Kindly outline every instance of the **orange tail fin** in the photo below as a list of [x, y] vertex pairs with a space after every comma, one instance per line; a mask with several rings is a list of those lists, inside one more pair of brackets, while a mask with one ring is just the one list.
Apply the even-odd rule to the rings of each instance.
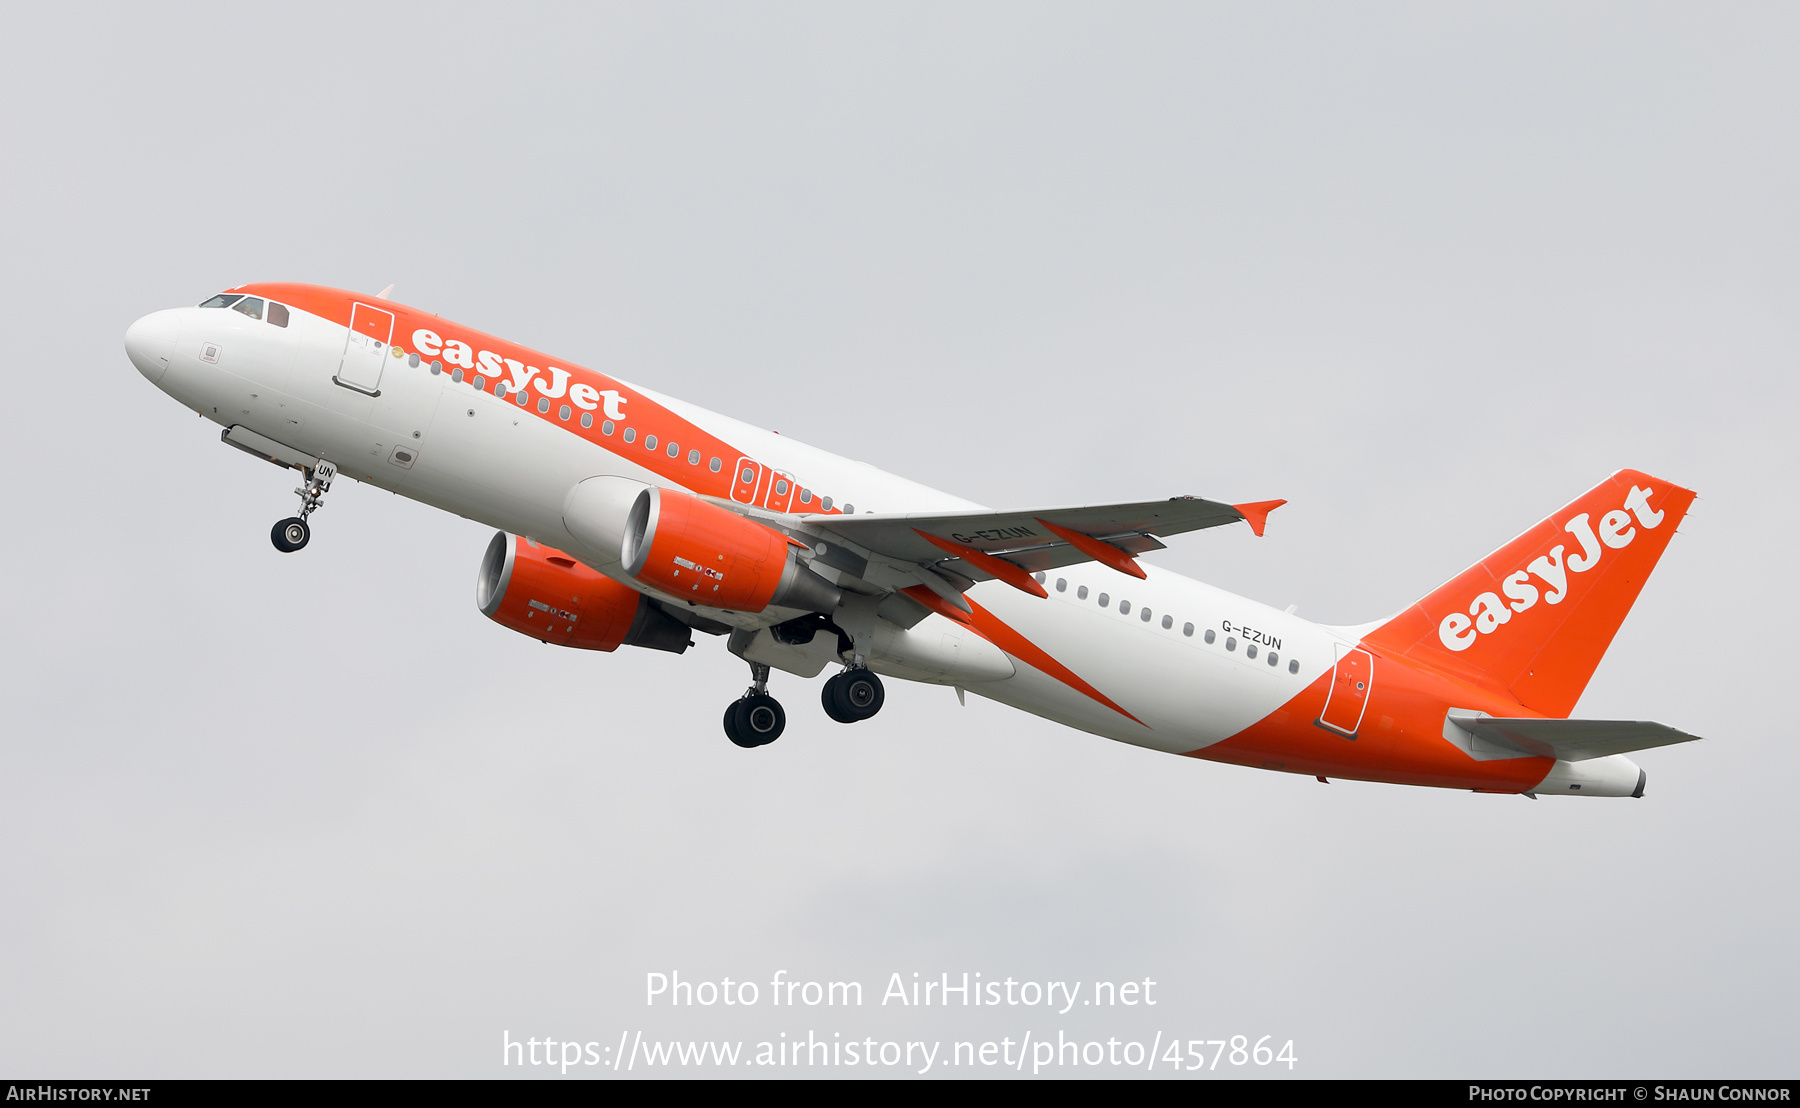
[[1569, 715], [1696, 494], [1637, 471], [1622, 470], [1366, 636], [1365, 644], [1477, 683], [1503, 689], [1529, 709], [1558, 719]]

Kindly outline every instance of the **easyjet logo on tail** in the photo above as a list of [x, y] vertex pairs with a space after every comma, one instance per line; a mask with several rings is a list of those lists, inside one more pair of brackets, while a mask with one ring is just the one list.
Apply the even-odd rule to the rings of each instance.
[[[1649, 500], [1655, 490], [1632, 486], [1622, 508], [1606, 512], [1595, 527], [1586, 511], [1568, 520], [1562, 528], [1580, 542], [1581, 551], [1565, 554], [1566, 545], [1560, 544], [1502, 580], [1501, 589], [1507, 600], [1491, 591], [1483, 591], [1470, 602], [1467, 613], [1453, 612], [1442, 620], [1437, 631], [1442, 645], [1450, 651], [1464, 651], [1476, 643], [1481, 635], [1490, 634], [1541, 601], [1556, 606], [1567, 596], [1570, 573], [1585, 573], [1599, 564], [1608, 549], [1619, 550], [1629, 546], [1638, 533], [1636, 524], [1649, 531], [1661, 525], [1666, 514], [1650, 507]], [[1542, 590], [1532, 579], [1542, 582]]]

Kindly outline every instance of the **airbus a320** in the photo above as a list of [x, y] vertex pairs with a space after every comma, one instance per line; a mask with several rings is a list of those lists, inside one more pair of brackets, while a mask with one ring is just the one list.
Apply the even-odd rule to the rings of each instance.
[[1247, 525], [1259, 536], [1278, 500], [1233, 504], [1191, 496], [1127, 503], [996, 511], [385, 298], [303, 284], [252, 284], [136, 320], [124, 337], [132, 365], [172, 399], [221, 426], [224, 443], [301, 474], [299, 512], [274, 524], [271, 542], [284, 553], [302, 550], [333, 479], [343, 475], [498, 528], [476, 573], [479, 611], [503, 626], [553, 645], [605, 652], [628, 646], [680, 653], [714, 635], [750, 667], [751, 685], [724, 710], [723, 731], [736, 746], [755, 749], [781, 737], [787, 713], [768, 690], [773, 671], [809, 680], [836, 666], [820, 690], [823, 713], [844, 725], [870, 719], [884, 706], [883, 677], [952, 686], [1109, 739], [1189, 757], [1317, 777], [1519, 794], [1642, 797], [1647, 777], [1627, 754], [1696, 737], [1656, 722], [1567, 718], [1695, 497], [1691, 491], [1641, 472], [1621, 469], [1396, 616], [1356, 627], [1325, 626], [1161, 569], [1143, 558], [1173, 536], [1219, 526]]

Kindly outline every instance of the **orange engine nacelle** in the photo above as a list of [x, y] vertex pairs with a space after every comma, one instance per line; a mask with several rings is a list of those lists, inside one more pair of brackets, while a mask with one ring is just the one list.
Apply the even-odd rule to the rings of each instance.
[[691, 644], [688, 626], [673, 618], [640, 593], [575, 561], [561, 551], [500, 532], [491, 540], [478, 575], [477, 600], [481, 612], [505, 627], [555, 645], [610, 652], [623, 644], [681, 653]]
[[840, 591], [807, 568], [796, 555], [794, 544], [775, 530], [690, 495], [648, 486], [637, 496], [627, 517], [620, 552], [624, 573], [662, 592], [705, 607], [757, 613], [773, 605], [822, 612], [834, 611], [841, 599]]

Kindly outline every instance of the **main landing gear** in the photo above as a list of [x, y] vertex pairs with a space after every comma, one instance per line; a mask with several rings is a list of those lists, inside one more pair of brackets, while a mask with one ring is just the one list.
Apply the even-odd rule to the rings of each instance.
[[[751, 662], [753, 682], [744, 695], [726, 708], [723, 719], [724, 730], [731, 742], [742, 748], [754, 748], [774, 742], [783, 732], [786, 721], [785, 712], [779, 702], [766, 693], [770, 668], [767, 664]], [[885, 698], [883, 684], [877, 675], [862, 666], [853, 666], [829, 679], [823, 688], [822, 701], [826, 714], [839, 723], [853, 723], [868, 719], [879, 713]]]
[[822, 704], [828, 716], [839, 723], [853, 723], [868, 719], [877, 714], [883, 705], [885, 697], [883, 685], [878, 676], [866, 668], [854, 667], [845, 670], [827, 681], [822, 692]]
[[310, 528], [306, 518], [322, 505], [322, 499], [338, 470], [332, 463], [321, 460], [313, 467], [303, 471], [305, 484], [294, 492], [301, 497], [302, 507], [299, 515], [278, 521], [271, 530], [271, 540], [276, 549], [284, 553], [297, 551], [306, 546], [310, 538]]
[[753, 682], [743, 697], [729, 705], [725, 712], [723, 722], [727, 737], [740, 748], [753, 748], [771, 743], [780, 737], [785, 727], [785, 712], [778, 701], [766, 692], [770, 666], [759, 663], [751, 663]]

